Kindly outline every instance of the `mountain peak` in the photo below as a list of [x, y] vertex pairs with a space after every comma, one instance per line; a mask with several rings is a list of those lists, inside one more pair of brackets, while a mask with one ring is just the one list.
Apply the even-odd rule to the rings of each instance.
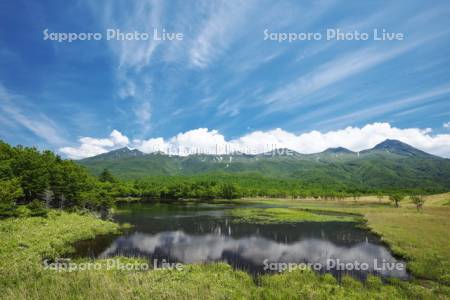
[[124, 153], [131, 152], [132, 150], [126, 146], [125, 147], [117, 149], [110, 151], [110, 153], [113, 152], [119, 152], [117, 153], [121, 152]]
[[111, 151], [107, 153], [109, 154], [121, 154], [119, 153], [126, 154], [130, 154], [135, 156], [140, 154], [144, 155], [144, 153], [143, 153], [137, 149], [131, 149], [127, 147], [125, 147]]
[[382, 150], [380, 149], [392, 150], [411, 149], [418, 150], [411, 146], [398, 140], [392, 139], [387, 139], [382, 142], [376, 145], [373, 149], [377, 149]]
[[372, 150], [382, 150], [402, 155], [415, 156], [432, 156], [432, 155], [415, 148], [405, 143], [398, 140], [392, 139], [386, 139], [386, 140], [376, 145]]
[[84, 160], [101, 160], [119, 158], [123, 158], [134, 157], [142, 156], [146, 155], [142, 152], [136, 149], [131, 149], [127, 147], [123, 147], [123, 148], [116, 149], [99, 155], [83, 159]]
[[374, 148], [378, 149], [393, 148], [407, 146], [411, 147], [407, 144], [395, 139], [387, 139], [382, 142], [376, 145]]

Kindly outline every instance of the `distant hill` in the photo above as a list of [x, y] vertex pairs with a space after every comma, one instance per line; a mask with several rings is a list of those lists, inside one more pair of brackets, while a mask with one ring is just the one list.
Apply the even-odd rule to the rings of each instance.
[[278, 149], [270, 152], [254, 155], [248, 155], [240, 153], [229, 155], [209, 155], [197, 154], [184, 157], [167, 155], [162, 153], [145, 154], [137, 150], [124, 148], [78, 161], [78, 163], [86, 167], [94, 174], [99, 174], [104, 168], [109, 169], [116, 177], [124, 179], [136, 179], [148, 176], [185, 175], [192, 175], [208, 173], [255, 173], [268, 177], [292, 179], [300, 179], [307, 182], [325, 184], [344, 183], [361, 186], [367, 188], [427, 188], [443, 190], [450, 190], [450, 160], [429, 154], [397, 140], [386, 140], [373, 148], [359, 152], [354, 152], [344, 148], [331, 148], [319, 153], [311, 154], [301, 154], [288, 149]]

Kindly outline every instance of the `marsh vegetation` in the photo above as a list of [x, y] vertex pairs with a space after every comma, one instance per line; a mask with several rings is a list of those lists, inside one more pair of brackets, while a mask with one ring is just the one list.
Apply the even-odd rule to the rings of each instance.
[[[396, 255], [400, 255], [408, 261], [408, 269], [412, 276], [407, 281], [391, 278], [381, 281], [379, 277], [370, 275], [364, 280], [345, 275], [338, 279], [330, 274], [321, 274], [308, 270], [298, 270], [276, 274], [260, 275], [257, 280], [248, 272], [233, 268], [228, 264], [218, 262], [186, 264], [182, 271], [170, 270], [124, 271], [95, 270], [74, 272], [58, 272], [42, 269], [43, 257], [65, 257], [76, 240], [86, 240], [98, 234], [117, 234], [119, 226], [114, 223], [99, 220], [91, 215], [80, 215], [75, 213], [51, 212], [48, 217], [11, 218], [0, 222], [2, 235], [1, 250], [1, 282], [4, 298], [15, 299], [19, 298], [36, 299], [44, 297], [48, 299], [87, 298], [176, 298], [180, 299], [191, 298], [287, 298], [292, 297], [327, 298], [332, 294], [335, 299], [377, 299], [381, 298], [416, 299], [446, 298], [449, 294], [449, 252], [448, 235], [450, 207], [440, 205], [448, 200], [449, 194], [427, 198], [428, 204], [418, 213], [415, 206], [407, 201], [398, 209], [384, 202], [380, 204], [375, 197], [366, 201], [362, 199], [355, 203], [353, 199], [326, 202], [308, 201], [245, 199], [246, 204], [262, 203], [267, 207], [250, 207], [242, 209], [272, 209], [273, 202], [283, 206], [281, 215], [285, 216], [286, 210], [293, 209], [292, 215], [298, 211], [319, 209], [325, 211], [358, 214], [366, 219], [366, 226], [379, 236]], [[132, 210], [123, 215], [123, 222], [133, 214]], [[87, 256], [76, 261], [92, 261]], [[134, 259], [111, 256], [112, 259]], [[152, 215], [152, 207], [145, 213]], [[179, 217], [180, 222], [186, 219]], [[107, 257], [97, 259], [103, 261]], [[209, 213], [215, 210], [207, 209]]]

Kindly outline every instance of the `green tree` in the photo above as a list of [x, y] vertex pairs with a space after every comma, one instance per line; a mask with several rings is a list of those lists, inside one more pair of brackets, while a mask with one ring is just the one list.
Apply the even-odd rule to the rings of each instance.
[[11, 167], [11, 163], [15, 154], [15, 152], [13, 148], [0, 140], [0, 180], [12, 179], [13, 175], [12, 169]]
[[410, 201], [411, 199], [412, 203], [416, 205], [417, 211], [419, 211], [423, 206], [425, 202], [425, 200], [423, 196], [419, 195], [412, 195], [414, 196], [410, 196]]
[[112, 206], [114, 202], [114, 198], [112, 192], [112, 185], [109, 183], [99, 183], [97, 187], [97, 194], [96, 198], [97, 202], [96, 209], [101, 212], [101, 216], [104, 220], [105, 219], [109, 216], [109, 210], [111, 206]]
[[99, 180], [102, 182], [108, 182], [113, 183], [117, 181], [115, 179], [108, 169], [104, 169], [100, 175], [99, 176]]
[[404, 196], [400, 194], [394, 194], [389, 196], [390, 201], [392, 201], [398, 209], [399, 205], [400, 207], [399, 203], [404, 199]]
[[24, 148], [18, 145], [16, 154], [11, 164], [12, 171], [14, 176], [20, 178], [20, 184], [24, 193], [24, 197], [27, 202], [30, 202], [35, 199], [39, 199], [49, 187], [49, 171], [51, 163], [49, 159], [48, 155], [43, 155], [34, 148]]
[[378, 192], [377, 195], [378, 201], [381, 203], [383, 199], [383, 193], [382, 192]]
[[233, 199], [238, 198], [238, 193], [237, 189], [235, 185], [231, 183], [226, 183], [221, 186], [221, 196], [225, 199]]
[[16, 201], [23, 196], [23, 191], [17, 178], [14, 179], [1, 181], [0, 182], [0, 216], [13, 216], [15, 209], [16, 205]]

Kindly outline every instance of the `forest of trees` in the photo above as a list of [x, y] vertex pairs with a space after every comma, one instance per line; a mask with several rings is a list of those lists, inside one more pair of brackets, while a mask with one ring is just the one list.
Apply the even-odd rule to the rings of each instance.
[[25, 212], [32, 215], [40, 215], [45, 214], [47, 208], [74, 209], [85, 209], [101, 211], [105, 211], [112, 205], [116, 192], [116, 185], [112, 182], [99, 180], [89, 174], [86, 170], [70, 160], [64, 160], [50, 151], [41, 152], [34, 148], [29, 148], [20, 146], [12, 147], [5, 143], [0, 141], [0, 216], [14, 216]]
[[[97, 177], [90, 174], [85, 168], [70, 160], [64, 160], [50, 151], [39, 151], [35, 148], [31, 148], [19, 146], [13, 147], [0, 140], [0, 217], [16, 216], [21, 214], [36, 215], [45, 215], [48, 208], [54, 208], [70, 210], [88, 210], [101, 212], [106, 214], [115, 201], [122, 201], [127, 198], [152, 199], [231, 199], [243, 197], [283, 197], [302, 198], [309, 197], [325, 199], [338, 199], [351, 196], [355, 198], [367, 194], [400, 194], [412, 191], [384, 191], [370, 189], [334, 182], [308, 182], [297, 179], [278, 179], [265, 177], [260, 174], [249, 173], [231, 174], [219, 173], [189, 176], [154, 176], [132, 181], [119, 181], [106, 169]], [[413, 191], [416, 195], [422, 191]]]
[[174, 199], [187, 198], [210, 199], [218, 198], [229, 199], [245, 197], [310, 197], [337, 198], [352, 195], [361, 195], [367, 192], [336, 185], [328, 186], [317, 184], [305, 183], [298, 180], [277, 179], [265, 177], [259, 174], [250, 173], [236, 174], [215, 173], [211, 174], [188, 176], [154, 176], [134, 181], [133, 188], [140, 193], [139, 196], [146, 198], [159, 198]]
[[228, 199], [248, 197], [291, 198], [312, 198], [326, 200], [338, 200], [347, 197], [357, 198], [364, 195], [404, 195], [414, 195], [429, 194], [421, 189], [376, 189], [330, 181], [320, 182], [311, 182], [310, 180], [294, 179], [279, 179], [270, 177], [266, 177], [257, 173], [209, 173], [207, 174], [188, 176], [151, 176], [128, 183], [127, 191], [140, 198], [149, 199], [221, 199]]

